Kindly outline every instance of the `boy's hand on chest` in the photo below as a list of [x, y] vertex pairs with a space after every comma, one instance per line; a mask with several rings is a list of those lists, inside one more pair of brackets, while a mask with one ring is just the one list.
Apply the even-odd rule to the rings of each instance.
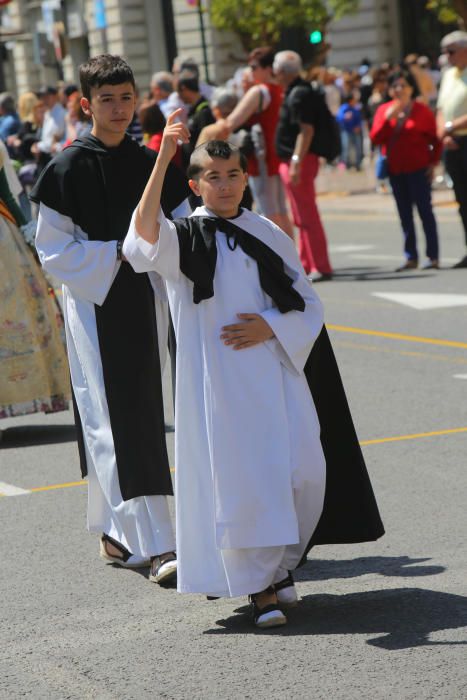
[[240, 313], [236, 315], [241, 320], [237, 323], [223, 326], [220, 338], [225, 344], [232, 347], [232, 349], [237, 350], [249, 348], [273, 338], [275, 333], [261, 315], [248, 313]]

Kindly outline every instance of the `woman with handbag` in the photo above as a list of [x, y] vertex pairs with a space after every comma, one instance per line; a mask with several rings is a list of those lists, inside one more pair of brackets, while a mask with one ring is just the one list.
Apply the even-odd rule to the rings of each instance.
[[426, 240], [426, 261], [420, 268], [425, 269], [437, 269], [439, 265], [439, 250], [437, 226], [433, 211], [431, 197], [431, 184], [433, 171], [441, 156], [441, 144], [436, 135], [436, 124], [434, 115], [428, 107], [416, 99], [418, 91], [416, 83], [411, 73], [404, 69], [392, 74], [389, 85], [392, 101], [381, 105], [376, 112], [370, 134], [373, 143], [381, 146], [382, 154], [385, 159], [392, 192], [395, 198], [403, 232], [405, 261], [396, 271], [403, 271], [417, 268], [419, 264], [413, 210], [416, 205], [423, 227]]

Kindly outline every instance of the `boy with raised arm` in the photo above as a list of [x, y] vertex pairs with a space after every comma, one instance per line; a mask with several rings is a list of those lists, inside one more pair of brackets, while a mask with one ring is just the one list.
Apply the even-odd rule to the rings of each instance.
[[[304, 369], [317, 336], [322, 336], [323, 314], [321, 303], [305, 276], [290, 238], [265, 218], [238, 208], [246, 185], [245, 161], [237, 149], [224, 141], [209, 141], [193, 151], [188, 172], [190, 187], [204, 202], [189, 218], [169, 222], [158, 205], [166, 171], [179, 140], [186, 141], [189, 134], [174, 112], [168, 119], [158, 160], [133, 219], [122, 250], [135, 270], [141, 269], [141, 255], [166, 281], [177, 340], [176, 435], [176, 512], [179, 592], [204, 593], [210, 597], [250, 595], [255, 623], [261, 628], [285, 624], [284, 605], [298, 602], [290, 570], [295, 569], [311, 545], [326, 538], [342, 541], [338, 534], [322, 530], [317, 541], [313, 539], [326, 512], [326, 472], [335, 467], [335, 455], [328, 465], [320, 440], [320, 424]], [[345, 467], [360, 479], [355, 504], [363, 516], [362, 530], [352, 535], [361, 539], [376, 539], [383, 531], [364, 464], [354, 464], [353, 444]], [[332, 527], [341, 518], [331, 497]], [[339, 526], [348, 538], [352, 522]]]

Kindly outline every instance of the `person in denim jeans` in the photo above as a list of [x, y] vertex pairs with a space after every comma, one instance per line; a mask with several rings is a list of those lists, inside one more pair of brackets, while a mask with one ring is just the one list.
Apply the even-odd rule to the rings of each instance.
[[403, 271], [417, 268], [419, 263], [413, 211], [415, 205], [421, 218], [426, 240], [426, 262], [422, 265], [422, 269], [439, 268], [439, 250], [437, 226], [433, 211], [431, 197], [431, 183], [433, 171], [441, 156], [441, 144], [436, 134], [436, 123], [434, 115], [428, 107], [415, 99], [417, 95], [417, 86], [412, 74], [405, 69], [393, 74], [390, 79], [390, 93], [393, 98], [391, 102], [381, 105], [376, 112], [370, 135], [373, 142], [382, 147], [382, 153], [386, 156], [391, 187], [397, 206], [403, 232], [405, 261], [395, 271]]
[[342, 150], [342, 161], [347, 168], [354, 166], [358, 172], [361, 168], [361, 164], [363, 159], [362, 136], [362, 117], [361, 108], [358, 103], [358, 99], [356, 93], [350, 93], [339, 109], [336, 118], [341, 130]]

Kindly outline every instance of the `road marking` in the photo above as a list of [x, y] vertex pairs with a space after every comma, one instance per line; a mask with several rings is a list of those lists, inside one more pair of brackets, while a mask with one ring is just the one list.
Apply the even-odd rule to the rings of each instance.
[[[420, 351], [398, 350], [392, 348], [383, 347], [376, 345], [367, 345], [360, 343], [350, 342], [352, 341], [336, 340], [335, 346], [367, 351], [369, 352], [396, 355], [400, 355], [406, 357], [420, 358], [442, 362], [448, 362], [454, 364], [467, 365], [467, 357], [457, 357], [446, 355], [442, 355], [427, 353]], [[454, 375], [461, 377], [465, 375]]]
[[[87, 480], [83, 479], [79, 481], [61, 483], [38, 487], [34, 487], [27, 490], [2, 482], [0, 482], [0, 496], [9, 496], [24, 495], [32, 493], [43, 492], [52, 490], [56, 490], [80, 486], [87, 486]], [[175, 468], [170, 468], [170, 472], [175, 472]]]
[[[443, 430], [397, 436], [359, 441], [360, 446], [366, 446], [385, 443], [413, 440], [429, 437], [449, 435], [463, 433], [467, 432], [467, 427], [462, 427], [458, 428], [448, 429]], [[0, 482], [0, 496], [14, 496], [47, 491], [87, 485], [87, 480], [82, 480], [77, 482], [70, 482], [45, 486], [41, 487], [36, 487], [26, 490], [7, 484]], [[174, 467], [169, 470], [174, 473]]]
[[376, 260], [394, 260], [401, 261], [401, 255], [379, 254], [367, 254], [364, 253], [360, 254], [353, 254], [348, 257], [353, 259]]
[[460, 427], [462, 428], [449, 429], [438, 431], [405, 435], [363, 441], [359, 442], [361, 446], [401, 441], [411, 440], [429, 437], [446, 435], [451, 434], [455, 434], [467, 432], [467, 427]]
[[374, 248], [374, 245], [368, 245], [348, 244], [346, 245], [331, 245], [329, 248], [330, 252], [339, 253], [352, 253], [357, 251], [370, 250]]
[[82, 479], [81, 481], [71, 482], [40, 487], [35, 487], [30, 489], [31, 492], [36, 492], [52, 490], [57, 489], [68, 488], [78, 486], [88, 483]]
[[452, 376], [455, 378], [462, 379], [466, 379], [467, 381], [467, 374], [456, 374]]
[[[401, 255], [381, 254], [359, 253], [349, 255], [349, 257], [353, 259], [372, 260], [394, 260], [401, 261]], [[442, 262], [450, 264], [455, 262], [459, 259], [455, 258], [443, 258]], [[338, 268], [336, 270], [338, 273]]]
[[326, 324], [326, 326], [329, 330], [333, 330], [337, 332], [351, 333], [356, 334], [387, 338], [397, 340], [435, 345], [439, 346], [452, 347], [467, 349], [467, 342], [454, 341], [428, 338], [389, 332], [380, 331], [350, 327], [333, 324]]
[[455, 294], [441, 294], [419, 293], [395, 293], [373, 292], [371, 295], [401, 304], [417, 310], [424, 310], [467, 306], [467, 295]]
[[12, 496], [25, 495], [30, 493], [30, 490], [26, 490], [4, 482], [0, 481], [0, 496]]

